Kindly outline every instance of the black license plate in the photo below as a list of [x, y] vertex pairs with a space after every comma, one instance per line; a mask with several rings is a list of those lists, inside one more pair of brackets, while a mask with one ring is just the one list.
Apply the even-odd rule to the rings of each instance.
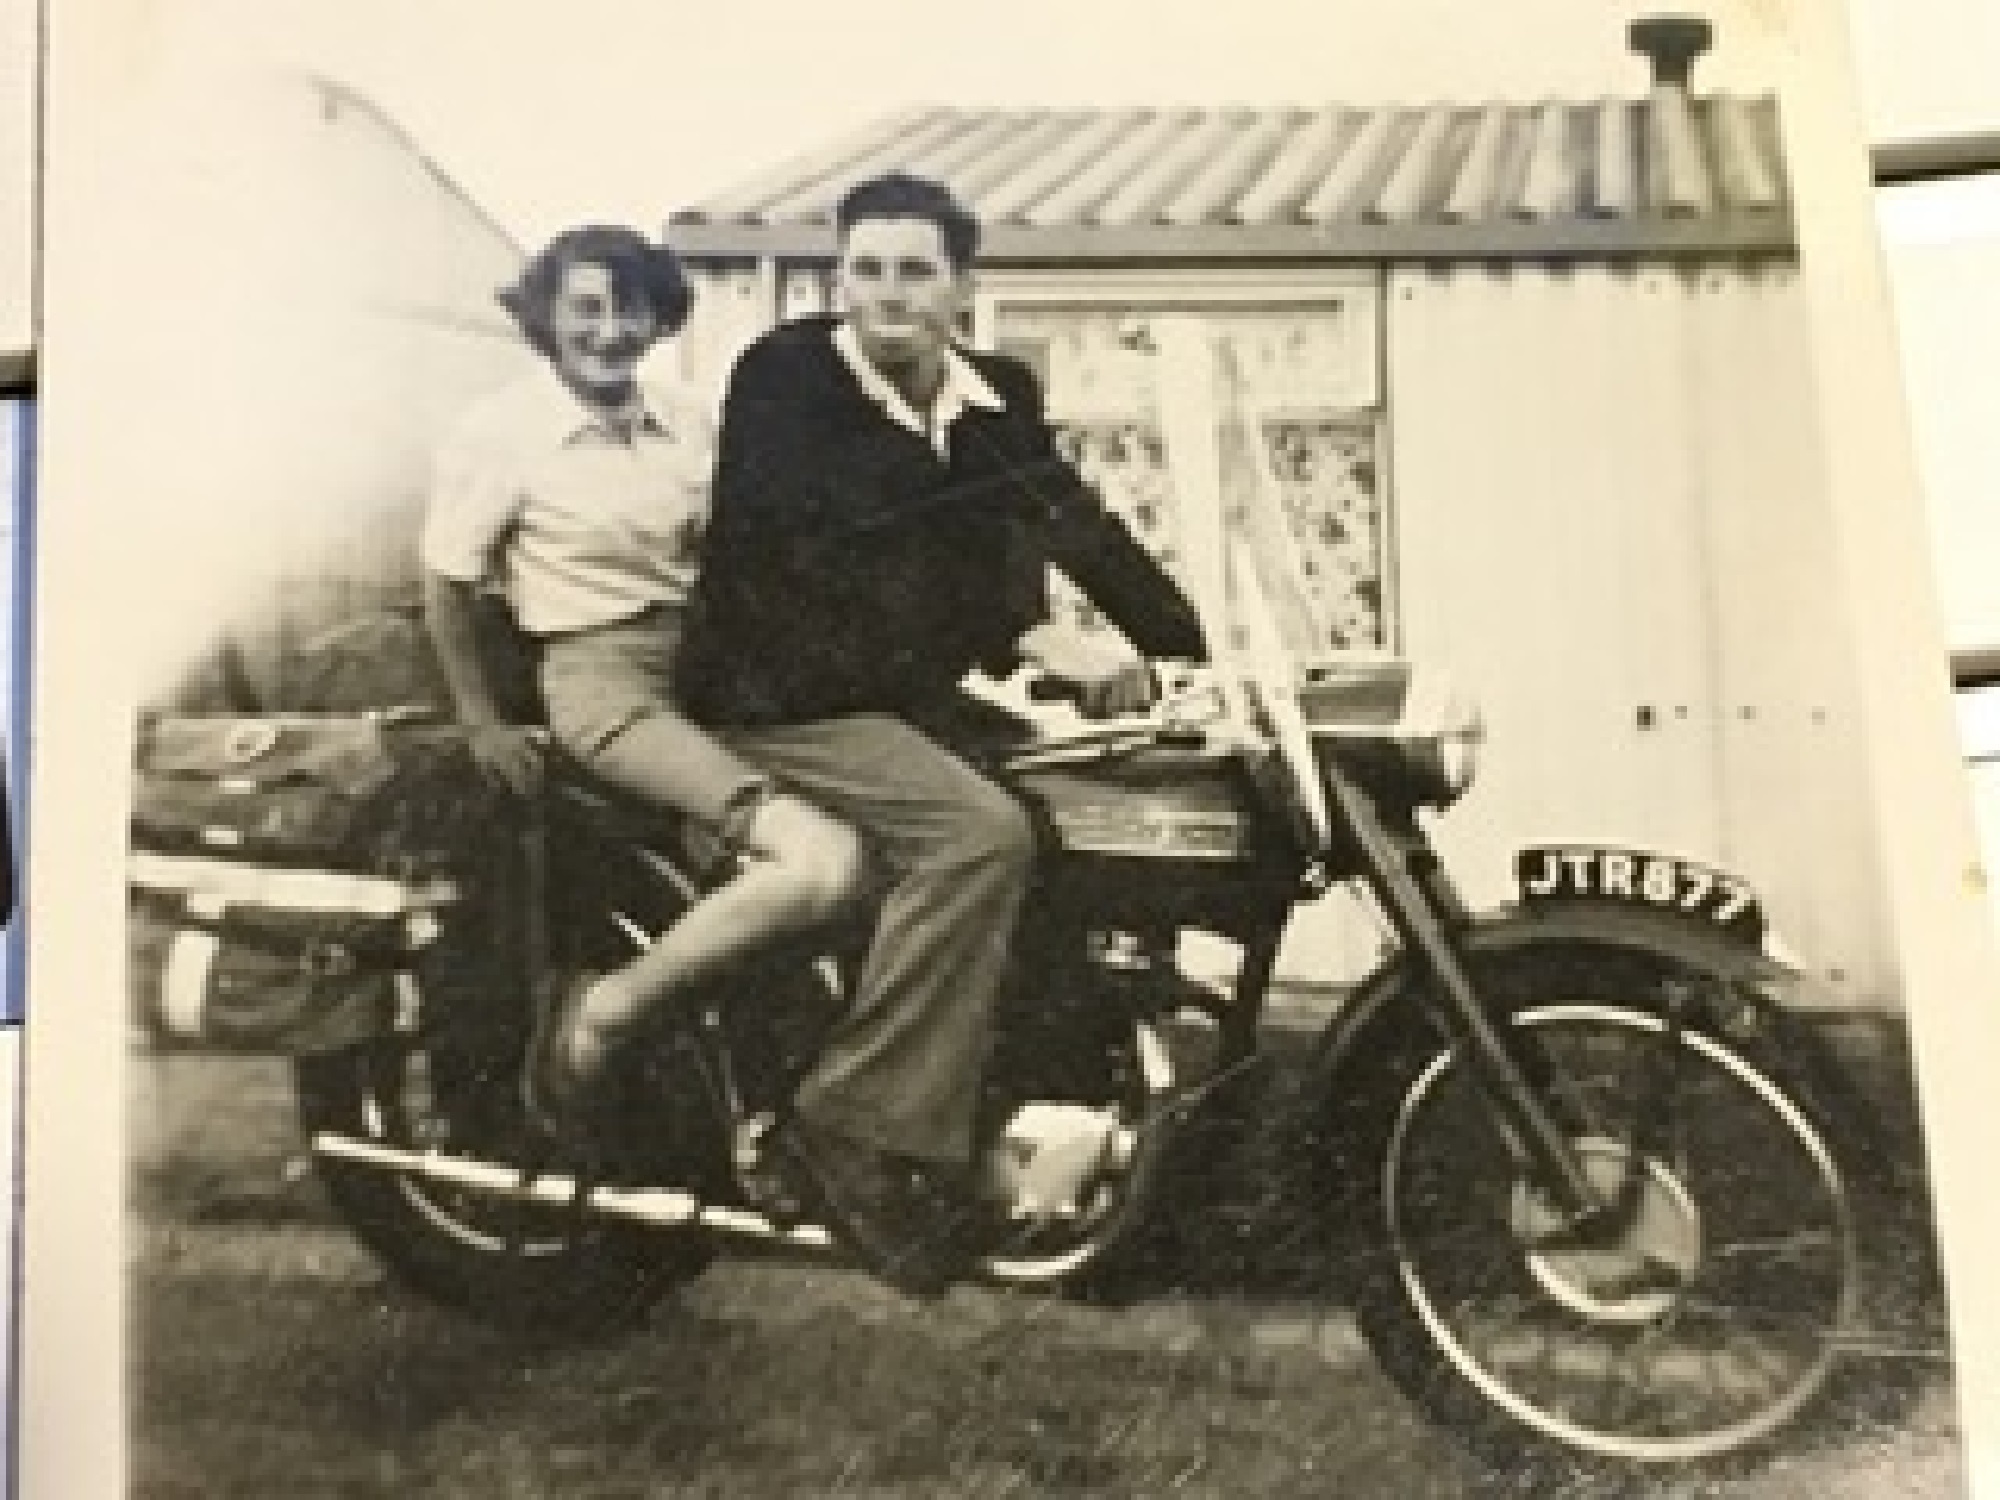
[[1516, 882], [1524, 903], [1532, 904], [1554, 900], [1587, 900], [1642, 907], [1697, 918], [1754, 941], [1764, 936], [1765, 918], [1755, 892], [1737, 877], [1696, 861], [1642, 850], [1592, 845], [1555, 845], [1526, 848], [1516, 855]]

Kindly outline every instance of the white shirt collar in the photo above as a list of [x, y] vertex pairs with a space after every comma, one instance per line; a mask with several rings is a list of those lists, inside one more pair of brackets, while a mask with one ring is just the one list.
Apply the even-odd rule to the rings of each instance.
[[943, 381], [933, 404], [933, 423], [929, 425], [863, 352], [851, 323], [841, 322], [833, 334], [834, 346], [865, 392], [895, 423], [928, 441], [941, 456], [946, 456], [951, 425], [970, 407], [1004, 411], [1004, 403], [969, 360], [952, 347], [945, 348]]
[[[603, 414], [584, 404], [564, 383], [547, 360], [541, 360], [539, 378], [527, 382], [529, 409], [537, 430], [552, 447], [561, 447], [589, 434], [611, 435], [612, 429]], [[636, 418], [637, 430], [650, 430], [669, 435], [673, 432], [664, 414], [665, 406], [658, 393], [650, 391], [643, 382], [636, 387], [630, 415]]]

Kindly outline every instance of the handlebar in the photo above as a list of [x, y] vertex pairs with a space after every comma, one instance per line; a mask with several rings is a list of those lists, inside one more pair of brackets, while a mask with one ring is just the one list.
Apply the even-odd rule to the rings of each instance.
[[[1177, 662], [1155, 661], [1151, 665], [1162, 692], [1148, 711], [1089, 720], [1079, 712], [1059, 715], [1067, 724], [1050, 725], [1031, 713], [1027, 717], [1040, 724], [1043, 735], [1021, 753], [1021, 764], [1057, 763], [1073, 759], [1123, 755], [1149, 745], [1165, 748], [1198, 749], [1208, 744], [1218, 705], [1200, 703], [1204, 669]], [[1035, 705], [1075, 704], [1078, 695], [1072, 684], [1029, 666], [1003, 682], [992, 682], [1000, 694], [974, 693], [1002, 706], [1011, 697], [1016, 714]]]

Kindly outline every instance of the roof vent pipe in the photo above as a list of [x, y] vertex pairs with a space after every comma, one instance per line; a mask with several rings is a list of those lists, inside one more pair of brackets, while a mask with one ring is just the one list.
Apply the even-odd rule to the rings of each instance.
[[1692, 62], [1709, 47], [1714, 32], [1706, 19], [1690, 16], [1662, 16], [1637, 20], [1627, 29], [1630, 46], [1648, 57], [1652, 63], [1651, 108], [1645, 113], [1645, 147], [1640, 156], [1646, 185], [1644, 196], [1654, 209], [1674, 217], [1698, 216], [1713, 207], [1714, 192], [1687, 88]]
[[1711, 47], [1714, 29], [1707, 19], [1698, 16], [1667, 15], [1642, 18], [1631, 23], [1628, 29], [1628, 44], [1631, 49], [1646, 56], [1652, 64], [1654, 87], [1670, 86], [1686, 91], [1693, 62]]

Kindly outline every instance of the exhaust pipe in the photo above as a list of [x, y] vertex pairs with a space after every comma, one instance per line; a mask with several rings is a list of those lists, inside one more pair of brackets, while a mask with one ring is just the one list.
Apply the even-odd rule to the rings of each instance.
[[[504, 1164], [431, 1151], [415, 1152], [332, 1132], [315, 1134], [310, 1145], [315, 1155], [560, 1209], [575, 1204], [578, 1183], [569, 1174], [553, 1172], [529, 1177], [519, 1169]], [[832, 1238], [820, 1225], [781, 1226], [756, 1212], [709, 1204], [680, 1189], [596, 1185], [585, 1195], [581, 1206], [587, 1211], [663, 1229], [699, 1228], [817, 1250], [832, 1249]]]

